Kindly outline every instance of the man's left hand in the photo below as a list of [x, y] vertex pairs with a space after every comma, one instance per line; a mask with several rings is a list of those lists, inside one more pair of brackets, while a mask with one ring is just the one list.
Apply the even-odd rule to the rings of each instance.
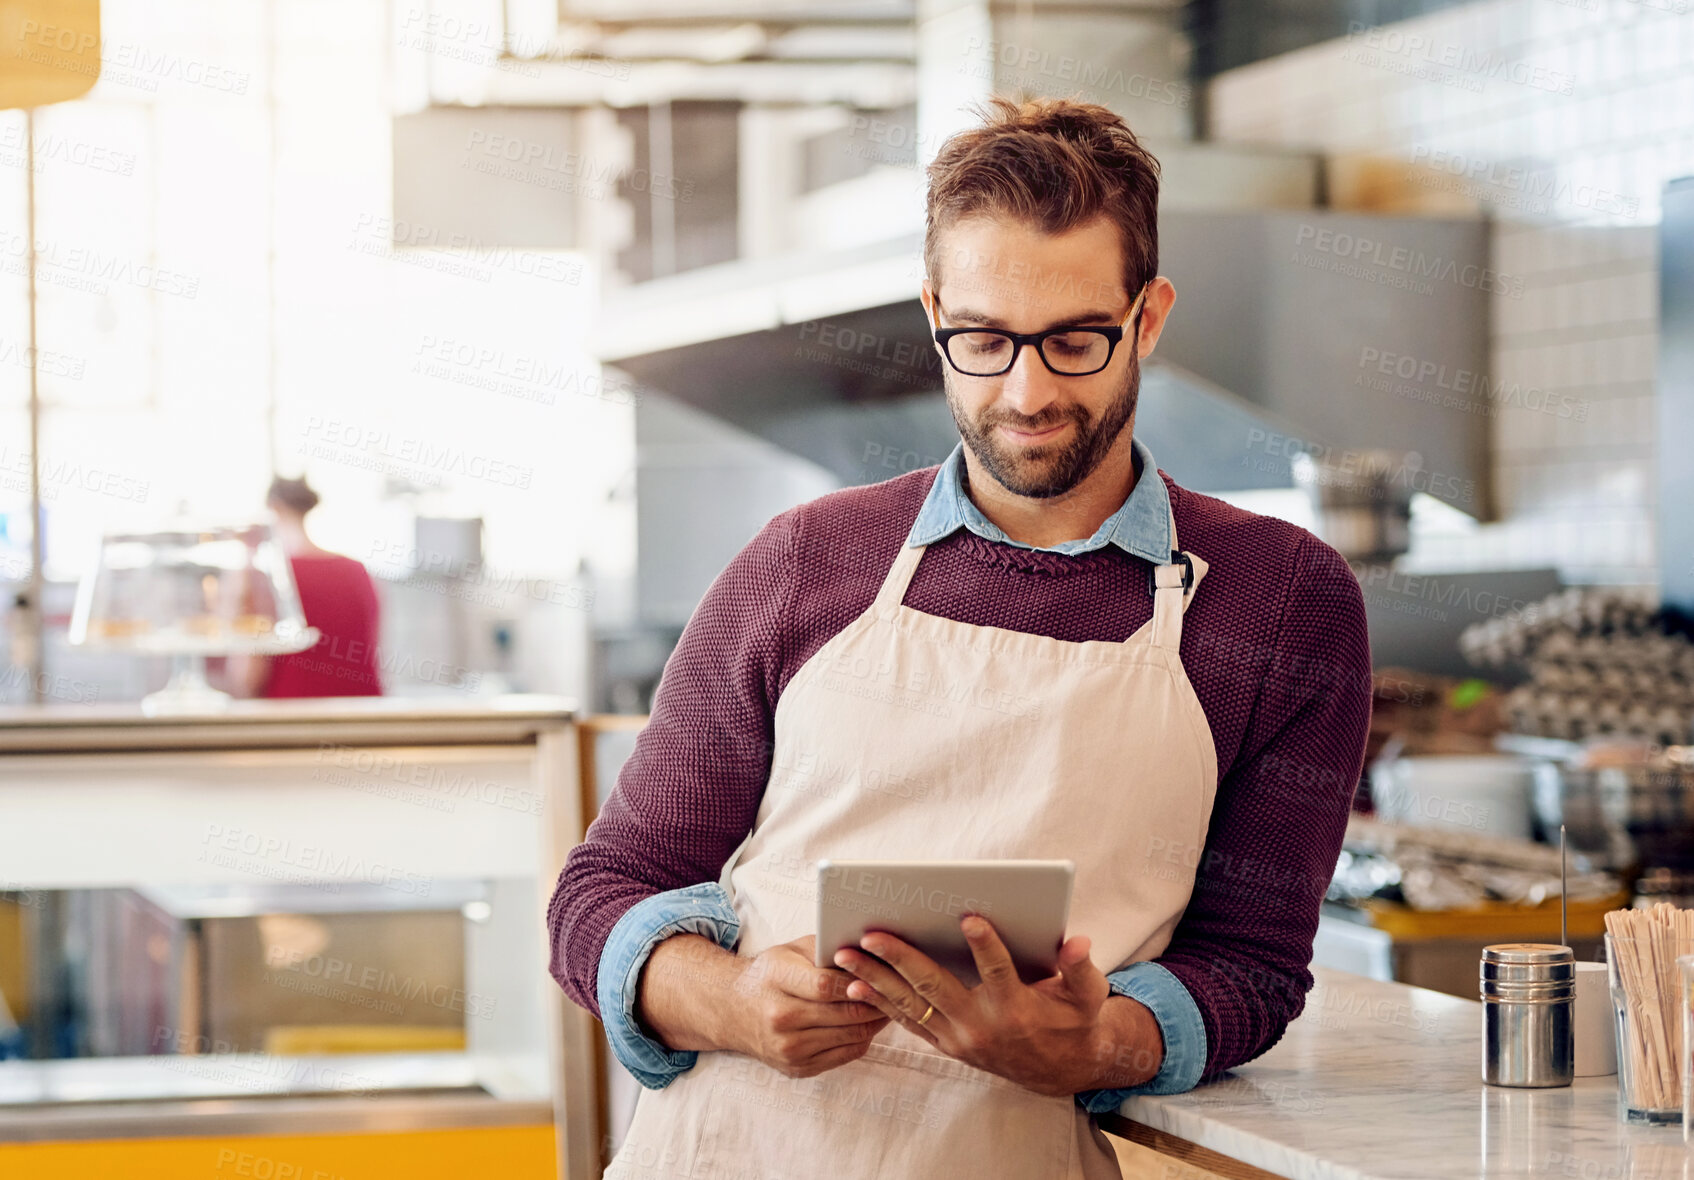
[[[988, 920], [969, 914], [960, 921], [982, 982], [971, 988], [914, 947], [891, 934], [874, 932], [861, 939], [862, 954], [848, 948], [837, 952], [834, 962], [856, 977], [846, 990], [849, 998], [868, 1002], [944, 1053], [1045, 1095], [1067, 1096], [1089, 1088], [1099, 1068], [1100, 1012], [1111, 991], [1107, 977], [1089, 960], [1090, 940], [1085, 936], [1071, 937], [1059, 950], [1057, 974], [1029, 985], [1020, 980], [1010, 954]], [[935, 1011], [923, 1025], [917, 1022], [932, 1003]]]

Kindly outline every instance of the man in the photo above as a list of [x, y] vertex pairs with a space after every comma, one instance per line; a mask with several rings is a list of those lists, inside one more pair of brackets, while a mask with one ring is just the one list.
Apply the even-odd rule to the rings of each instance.
[[[941, 466], [825, 496], [775, 517], [710, 587], [667, 666], [649, 722], [607, 805], [565, 867], [549, 911], [554, 975], [574, 1001], [600, 1013], [616, 1055], [646, 1087], [610, 1177], [1118, 1177], [1114, 1152], [1090, 1119], [1135, 1092], [1177, 1092], [1263, 1053], [1302, 1007], [1320, 900], [1334, 865], [1362, 758], [1369, 708], [1369, 662], [1360, 589], [1342, 558], [1305, 531], [1177, 487], [1133, 436], [1140, 358], [1152, 353], [1175, 299], [1156, 272], [1157, 165], [1115, 115], [1093, 104], [998, 101], [984, 126], [955, 136], [931, 164], [922, 294], [962, 442]], [[1069, 858], [1077, 864], [1069, 935], [1053, 978], [1022, 984], [988, 921], [962, 918], [983, 982], [969, 988], [913, 947], [881, 934], [813, 966], [813, 865], [821, 858]]]

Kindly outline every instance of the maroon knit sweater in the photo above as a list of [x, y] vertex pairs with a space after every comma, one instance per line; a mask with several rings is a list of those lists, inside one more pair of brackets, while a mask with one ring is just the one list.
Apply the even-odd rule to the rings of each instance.
[[[1369, 652], [1361, 590], [1340, 555], [1302, 529], [1180, 488], [1160, 471], [1168, 487], [1181, 547], [1204, 558], [1210, 567], [1183, 619], [1181, 657], [1214, 734], [1220, 780], [1193, 896], [1160, 963], [1185, 984], [1203, 1016], [1208, 1043], [1207, 1077], [1245, 1062], [1271, 1047], [1303, 1006], [1320, 903], [1334, 868], [1362, 763], [1371, 700]], [[813, 653], [867, 609], [915, 519], [938, 470], [934, 466], [875, 485], [838, 491], [785, 512], [769, 522], [708, 589], [665, 668], [650, 717], [605, 806], [565, 865], [548, 911], [553, 975], [573, 1001], [597, 1013], [596, 974], [608, 933], [628, 907], [654, 893], [715, 880], [753, 824], [770, 768], [774, 710], [786, 684]], [[1147, 563], [1111, 545], [1075, 557], [993, 543], [961, 528], [928, 548], [908, 591], [906, 606], [954, 620], [1078, 641], [1123, 641], [1152, 616]], [[1124, 832], [1125, 855], [1137, 854], [1133, 832]]]

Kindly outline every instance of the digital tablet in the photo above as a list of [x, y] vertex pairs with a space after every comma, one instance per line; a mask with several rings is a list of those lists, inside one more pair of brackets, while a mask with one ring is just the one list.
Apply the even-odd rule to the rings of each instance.
[[872, 930], [892, 934], [915, 946], [970, 986], [981, 982], [959, 920], [973, 912], [989, 920], [1012, 955], [1021, 979], [1029, 984], [1054, 974], [1067, 923], [1075, 864], [1068, 860], [972, 860], [940, 861], [824, 860], [817, 864], [816, 966], [835, 967], [834, 954], [843, 947], [859, 948], [859, 940]]

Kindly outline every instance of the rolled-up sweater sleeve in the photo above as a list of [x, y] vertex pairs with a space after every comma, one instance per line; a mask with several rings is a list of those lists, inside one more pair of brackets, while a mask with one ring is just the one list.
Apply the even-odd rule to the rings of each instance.
[[1084, 1091], [1076, 1095], [1077, 1103], [1093, 1114], [1117, 1109], [1127, 1098], [1140, 1094], [1162, 1095], [1185, 1092], [1197, 1084], [1207, 1059], [1204, 1023], [1195, 1002], [1184, 986], [1166, 969], [1155, 962], [1142, 961], [1107, 976], [1113, 995], [1127, 996], [1146, 1006], [1158, 1024], [1164, 1051], [1159, 1072], [1143, 1084], [1126, 1088]]
[[1371, 706], [1371, 666], [1362, 592], [1350, 568], [1335, 551], [1309, 535], [1297, 548], [1282, 598], [1275, 640], [1267, 652], [1238, 652], [1236, 658], [1251, 660], [1262, 678], [1238, 756], [1219, 786], [1192, 897], [1166, 951], [1157, 959], [1192, 995], [1205, 1026], [1206, 1078], [1247, 1062], [1273, 1046], [1302, 1008], [1313, 981], [1309, 967], [1322, 898], [1334, 871], [1363, 759]]
[[728, 951], [736, 948], [741, 924], [722, 885], [712, 881], [652, 895], [627, 909], [612, 930], [606, 942], [599, 969], [598, 1007], [612, 1054], [645, 1088], [663, 1088], [696, 1064], [698, 1052], [672, 1050], [644, 1029], [636, 1012], [641, 973], [655, 946], [674, 934], [689, 933], [709, 938]]
[[650, 717], [607, 800], [581, 843], [570, 851], [547, 910], [551, 974], [572, 1001], [600, 1016], [598, 979], [608, 936], [628, 909], [654, 894], [719, 880], [723, 866], [751, 830], [770, 768], [774, 710], [780, 692], [784, 623], [791, 594], [795, 514], [791, 511], [771, 520], [714, 581], [690, 619], [660, 678]]

